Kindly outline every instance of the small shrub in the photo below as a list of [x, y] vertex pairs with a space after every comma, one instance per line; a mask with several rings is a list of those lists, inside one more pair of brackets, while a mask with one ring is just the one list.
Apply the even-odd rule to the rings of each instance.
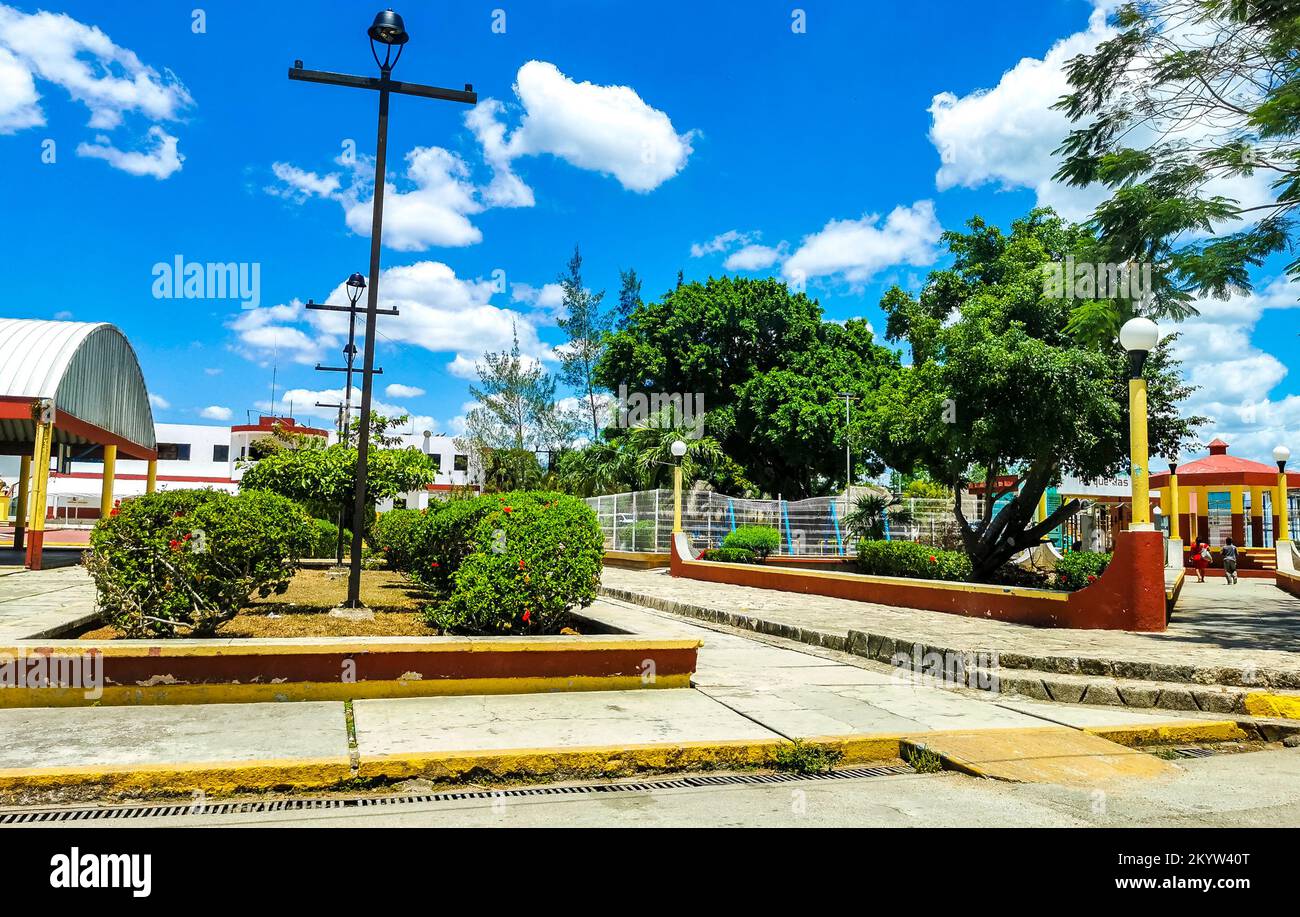
[[490, 495], [448, 505], [426, 517], [426, 524], [420, 526], [421, 547], [429, 547], [433, 574], [450, 587], [446, 600], [425, 610], [429, 622], [444, 629], [469, 633], [524, 634], [557, 633], [566, 623], [569, 609], [594, 601], [603, 561], [603, 538], [594, 512], [583, 501], [567, 495], [545, 492], [515, 492]]
[[371, 528], [371, 541], [375, 549], [392, 570], [409, 571], [417, 554], [417, 531], [424, 517], [420, 510], [410, 509], [395, 509], [378, 514]]
[[858, 544], [858, 571], [867, 575], [894, 576], [933, 580], [966, 581], [971, 577], [972, 566], [968, 557], [962, 552], [944, 550], [913, 542], [903, 541], [863, 541]]
[[255, 592], [262, 597], [285, 591], [303, 553], [313, 545], [314, 529], [310, 518], [296, 502], [268, 492], [250, 491], [232, 495], [219, 491], [168, 491], [126, 499], [112, 515], [100, 519], [93, 530], [85, 562], [97, 588], [99, 607], [108, 621], [130, 637], [175, 636], [182, 630], [193, 636], [210, 635], [221, 622], [235, 615]]
[[[308, 550], [304, 553], [304, 557], [320, 558], [336, 557], [339, 530], [337, 525], [328, 520], [317, 518], [312, 518], [313, 540]], [[348, 553], [351, 542], [351, 531], [344, 529], [343, 534], [344, 554]]]
[[777, 529], [764, 526], [740, 526], [725, 536], [722, 543], [723, 549], [740, 549], [750, 551], [759, 563], [763, 563], [770, 554], [779, 550], [781, 536]]
[[774, 767], [779, 770], [803, 774], [828, 772], [842, 757], [842, 753], [837, 750], [808, 744], [800, 740], [795, 740], [792, 744], [779, 746], [774, 757]]
[[1100, 577], [1110, 563], [1112, 555], [1107, 553], [1078, 551], [1066, 553], [1057, 563], [1054, 573], [1055, 584], [1058, 589], [1073, 591], [1084, 588]]
[[721, 547], [714, 549], [709, 549], [704, 552], [702, 559], [710, 561], [733, 563], [744, 563], [749, 564], [760, 563], [753, 551], [742, 548], [735, 548]]

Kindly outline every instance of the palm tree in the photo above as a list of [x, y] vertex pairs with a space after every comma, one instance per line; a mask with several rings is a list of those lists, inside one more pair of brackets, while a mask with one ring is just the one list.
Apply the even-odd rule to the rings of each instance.
[[901, 498], [892, 494], [884, 495], [870, 494], [857, 499], [854, 509], [844, 518], [845, 525], [851, 534], [862, 540], [883, 540], [886, 534], [886, 520], [892, 525], [909, 525], [913, 520], [913, 515], [910, 509], [905, 506]]

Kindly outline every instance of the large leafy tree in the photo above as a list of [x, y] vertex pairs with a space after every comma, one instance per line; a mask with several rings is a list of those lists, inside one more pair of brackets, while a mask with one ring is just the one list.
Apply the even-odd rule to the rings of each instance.
[[[1156, 265], [1154, 295], [1142, 308], [1153, 315], [1180, 318], [1194, 312], [1194, 295], [1222, 296], [1252, 287], [1249, 272], [1271, 255], [1295, 246], [1295, 209], [1300, 203], [1300, 58], [1300, 9], [1294, 0], [1154, 0], [1123, 5], [1112, 17], [1119, 34], [1067, 64], [1071, 92], [1058, 104], [1078, 125], [1059, 148], [1065, 159], [1056, 177], [1075, 185], [1103, 184], [1111, 194], [1095, 211], [1091, 224], [1099, 238], [1088, 254], [1093, 262], [1148, 262]], [[1091, 302], [1074, 317], [1074, 326], [1092, 341], [1110, 337], [1132, 309], [1132, 302]], [[1291, 276], [1300, 278], [1300, 259], [1286, 267]], [[1269, 182], [1242, 182], [1255, 174], [1269, 177]], [[1231, 188], [1246, 188], [1250, 198], [1241, 200]]]
[[[1079, 501], [1068, 501], [1039, 524], [1031, 520], [1043, 491], [1067, 473], [1087, 480], [1119, 474], [1128, 467], [1128, 415], [1126, 356], [1113, 340], [1099, 346], [1079, 341], [1069, 328], [1072, 302], [1047, 295], [1043, 279], [1044, 264], [1065, 259], [1084, 236], [1047, 210], [1037, 210], [1015, 222], [1009, 235], [975, 217], [966, 233], [948, 232], [943, 237], [954, 259], [951, 268], [932, 273], [918, 299], [895, 287], [883, 297], [888, 339], [910, 344], [913, 364], [903, 368], [885, 385], [867, 420], [878, 449], [891, 466], [907, 471], [921, 470], [952, 488], [960, 531], [977, 579], [989, 579], [1014, 553], [1035, 544], [1080, 508]], [[1148, 359], [1144, 373], [1149, 388], [1149, 435], [1152, 454], [1176, 455], [1203, 419], [1181, 417], [1177, 405], [1190, 393], [1165, 342]], [[995, 500], [986, 500], [982, 518], [966, 519], [959, 493], [978, 469], [989, 483], [1011, 474], [1018, 490], [995, 512]]]
[[653, 303], [639, 302], [621, 329], [612, 334], [596, 370], [596, 381], [613, 392], [624, 386], [631, 392], [702, 395], [706, 414], [705, 429], [743, 468], [744, 476], [763, 492], [798, 498], [828, 491], [843, 483], [844, 390], [866, 400], [896, 365], [896, 355], [874, 343], [868, 326], [857, 320], [841, 325], [823, 320], [819, 303], [775, 280], [725, 277], [681, 284]]

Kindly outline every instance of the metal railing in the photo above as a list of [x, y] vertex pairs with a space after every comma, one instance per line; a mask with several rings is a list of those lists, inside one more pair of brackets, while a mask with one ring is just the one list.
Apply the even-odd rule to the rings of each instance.
[[[841, 556], [854, 554], [856, 541], [843, 523], [851, 505], [844, 494], [800, 500], [750, 500], [702, 490], [684, 492], [682, 526], [697, 549], [719, 547], [726, 535], [739, 526], [759, 525], [777, 529], [781, 537], [780, 554], [790, 556]], [[669, 488], [598, 496], [585, 499], [595, 512], [605, 538], [605, 550], [667, 553], [672, 529], [673, 495]], [[909, 519], [905, 524], [895, 521], [887, 527], [887, 539], [915, 541], [941, 547], [955, 547], [958, 539], [956, 521], [950, 501], [942, 499], [903, 499], [900, 505], [908, 510]], [[978, 499], [972, 497], [967, 511], [973, 515], [978, 511]], [[854, 493], [854, 499], [867, 493]]]

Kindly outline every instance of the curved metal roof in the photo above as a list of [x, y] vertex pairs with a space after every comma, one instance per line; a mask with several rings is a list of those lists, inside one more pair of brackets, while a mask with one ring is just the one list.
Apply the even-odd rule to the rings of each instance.
[[135, 352], [121, 331], [113, 324], [0, 318], [0, 397], [52, 398], [57, 412], [64, 412], [152, 451], [156, 446], [154, 423], [144, 379]]

